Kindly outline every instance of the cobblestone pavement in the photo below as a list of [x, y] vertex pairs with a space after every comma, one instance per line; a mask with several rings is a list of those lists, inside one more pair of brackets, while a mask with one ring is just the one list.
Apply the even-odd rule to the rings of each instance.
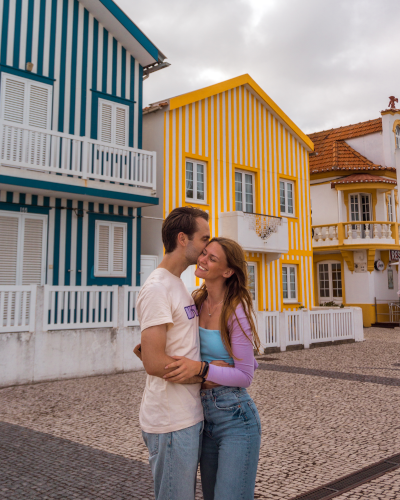
[[[271, 361], [261, 361], [250, 391], [259, 409], [263, 428], [262, 446], [256, 488], [256, 498], [269, 500], [290, 498], [400, 452], [400, 330], [365, 329], [366, 342], [268, 355]], [[113, 500], [152, 499], [152, 483], [147, 458], [138, 423], [138, 412], [145, 376], [143, 372], [70, 380], [7, 388], [0, 390], [0, 479], [0, 500], [67, 499]], [[400, 498], [400, 469], [339, 496], [337, 500], [388, 500]]]

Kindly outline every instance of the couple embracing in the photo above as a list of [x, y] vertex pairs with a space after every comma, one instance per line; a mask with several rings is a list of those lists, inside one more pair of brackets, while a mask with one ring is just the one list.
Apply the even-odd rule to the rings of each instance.
[[[151, 273], [140, 292], [137, 303], [137, 312], [141, 328], [141, 345], [135, 348], [148, 374], [139, 416], [143, 437], [149, 452], [149, 460], [154, 481], [156, 500], [194, 500], [197, 468], [199, 461], [204, 500], [253, 500], [261, 437], [260, 418], [255, 404], [246, 391], [252, 381], [255, 368], [254, 348], [258, 349], [259, 341], [254, 321], [252, 300], [248, 287], [247, 266], [243, 250], [235, 241], [224, 238], [210, 238], [207, 212], [191, 207], [180, 207], [172, 211], [163, 223], [162, 233], [165, 255], [159, 267]], [[203, 286], [190, 295], [180, 276], [187, 267], [197, 263], [195, 275], [203, 280]]]

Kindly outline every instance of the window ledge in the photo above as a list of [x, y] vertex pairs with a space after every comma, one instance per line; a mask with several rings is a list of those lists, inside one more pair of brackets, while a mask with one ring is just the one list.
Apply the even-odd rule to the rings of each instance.
[[280, 217], [290, 218], [291, 219], [296, 219], [297, 221], [298, 217], [297, 216], [289, 214], [281, 213], [280, 212]]
[[302, 305], [302, 304], [296, 301], [286, 300], [288, 299], [283, 299], [283, 303], [285, 304], [296, 305], [300, 305], [298, 306]]
[[198, 205], [210, 206], [209, 205], [207, 201], [196, 200], [194, 199], [189, 199], [185, 198], [185, 202], [189, 204]]

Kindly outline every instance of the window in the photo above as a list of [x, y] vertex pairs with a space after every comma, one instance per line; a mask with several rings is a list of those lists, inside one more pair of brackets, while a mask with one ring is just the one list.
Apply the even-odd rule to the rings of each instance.
[[395, 129], [396, 144], [396, 148], [400, 148], [400, 127], [398, 124]]
[[0, 211], [0, 285], [27, 285], [36, 284], [41, 285], [45, 283], [46, 242], [47, 226], [47, 216], [35, 214], [22, 214], [14, 212]]
[[122, 277], [126, 277], [126, 263], [127, 227], [127, 223], [122, 223], [101, 221], [97, 220], [95, 230], [95, 276]]
[[104, 99], [99, 99], [98, 104], [99, 108], [98, 129], [98, 139], [102, 142], [118, 145], [123, 147], [128, 146], [128, 134], [129, 112], [129, 108], [128, 106]]
[[254, 213], [254, 176], [255, 175], [240, 171], [235, 171], [235, 211], [241, 211], [250, 213]]
[[247, 264], [249, 283], [249, 288], [252, 298], [255, 310], [257, 310], [258, 309], [257, 304], [257, 263], [252, 262], [248, 262]]
[[387, 219], [389, 222], [393, 222], [393, 215], [392, 202], [392, 198], [390, 193], [387, 197]]
[[186, 161], [186, 199], [194, 201], [201, 203], [205, 203], [206, 199], [205, 187], [206, 183], [206, 168], [205, 164], [198, 162], [190, 161]]
[[[371, 196], [368, 194], [359, 193], [355, 194], [350, 194], [350, 214], [351, 222], [366, 222], [371, 221]], [[370, 227], [370, 233], [367, 234], [365, 224], [361, 224], [361, 237], [364, 238], [372, 235], [372, 227]], [[357, 228], [355, 223], [352, 227], [353, 231]]]
[[297, 297], [297, 271], [296, 266], [290, 265], [283, 265], [282, 268], [283, 297], [284, 302], [297, 302], [298, 298]]
[[319, 302], [321, 303], [330, 302], [332, 301], [337, 302], [342, 302], [342, 282], [341, 263], [337, 262], [332, 263], [330, 262], [318, 263]]
[[280, 209], [281, 215], [285, 215], [294, 216], [294, 183], [290, 181], [280, 180]]

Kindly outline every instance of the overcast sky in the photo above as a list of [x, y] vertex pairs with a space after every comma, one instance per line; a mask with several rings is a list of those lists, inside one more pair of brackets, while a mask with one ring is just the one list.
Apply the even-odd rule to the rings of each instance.
[[387, 107], [390, 95], [400, 96], [400, 46], [399, 42], [400, 4], [397, 0], [146, 0], [115, 0], [166, 57], [171, 66], [153, 74], [144, 82], [144, 105], [194, 90], [243, 74], [248, 73], [300, 128], [307, 133], [355, 123], [379, 117], [379, 112]]

